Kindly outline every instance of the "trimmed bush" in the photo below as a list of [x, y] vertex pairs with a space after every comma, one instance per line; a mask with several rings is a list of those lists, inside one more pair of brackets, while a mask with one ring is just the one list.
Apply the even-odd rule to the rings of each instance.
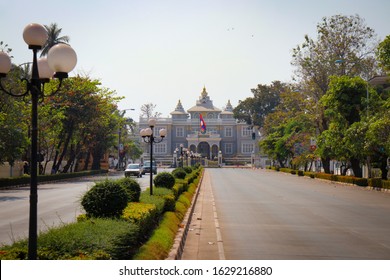
[[154, 191], [154, 196], [158, 196], [164, 199], [164, 212], [170, 211], [174, 211], [175, 209], [175, 202], [176, 202], [173, 190], [170, 190], [166, 188], [155, 188]]
[[126, 177], [118, 180], [117, 181], [117, 182], [126, 192], [128, 196], [128, 202], [139, 202], [141, 192], [141, 188], [139, 183], [135, 180], [131, 178]]
[[187, 166], [183, 168], [186, 173], [188, 174], [192, 173], [193, 169], [189, 166]]
[[[162, 196], [152, 195], [152, 197], [148, 191], [144, 191], [143, 193], [142, 191], [140, 198], [140, 202], [148, 204], [152, 204], [156, 205], [157, 210], [159, 214], [160, 215], [164, 213], [165, 207], [165, 201], [163, 197]], [[158, 188], [154, 189], [157, 190], [157, 189]]]
[[[86, 171], [70, 173], [62, 173], [47, 175], [38, 175], [38, 182], [46, 182], [60, 180], [75, 178], [89, 176], [106, 173], [109, 172], [106, 170], [93, 170], [89, 171]], [[24, 175], [20, 177], [4, 178], [0, 178], [0, 188], [7, 187], [11, 186], [26, 185], [30, 184], [30, 176], [28, 175]]]
[[364, 187], [368, 186], [368, 182], [367, 178], [360, 178], [354, 177], [354, 179], [353, 183], [358, 186], [362, 186]]
[[148, 237], [150, 232], [154, 229], [158, 221], [158, 213], [156, 205], [152, 204], [140, 203], [132, 202], [125, 208], [121, 217], [123, 219], [139, 226], [139, 238], [142, 242]]
[[95, 217], [113, 217], [120, 216], [123, 210], [127, 205], [129, 199], [126, 191], [121, 185], [114, 181], [107, 180], [102, 182], [96, 183], [82, 198], [81, 204], [87, 213], [88, 216]]
[[370, 178], [372, 179], [368, 179], [368, 185], [375, 188], [382, 188], [382, 179], [380, 178]]
[[149, 240], [140, 248], [138, 252], [134, 257], [135, 260], [163, 260], [167, 257], [172, 246], [178, 229], [180, 221], [174, 212], [168, 212], [164, 214], [162, 221], [160, 225], [154, 232]]
[[314, 179], [315, 178], [315, 174], [317, 173], [314, 172], [304, 172], [304, 175]]
[[177, 168], [172, 171], [172, 175], [176, 178], [180, 179], [184, 179], [185, 178], [187, 174], [185, 170], [182, 168]]
[[158, 174], [157, 174], [154, 179], [154, 185], [157, 187], [161, 187], [169, 189], [172, 189], [175, 183], [175, 178], [171, 173], [167, 172], [162, 172]]
[[[100, 259], [131, 259], [138, 245], [137, 237], [138, 233], [138, 227], [131, 223], [122, 220], [114, 219], [91, 219], [86, 221], [82, 222], [68, 224], [60, 227], [51, 228], [48, 232], [41, 233], [38, 238], [38, 259], [45, 260], [91, 259], [97, 260]], [[9, 246], [1, 247], [0, 259], [27, 259], [27, 239]]]
[[390, 189], [390, 180], [382, 180], [382, 188], [389, 189]]
[[299, 169], [297, 173], [298, 175], [299, 176], [304, 176], [304, 171], [300, 170]]

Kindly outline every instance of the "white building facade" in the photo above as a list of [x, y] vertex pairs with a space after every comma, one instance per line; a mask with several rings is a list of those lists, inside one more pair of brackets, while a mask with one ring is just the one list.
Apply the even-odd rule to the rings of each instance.
[[[164, 140], [160, 143], [153, 144], [153, 154], [156, 160], [162, 162], [172, 161], [174, 154], [184, 150], [210, 160], [217, 160], [218, 155], [222, 156], [223, 162], [250, 162], [258, 152], [259, 149], [258, 144], [259, 138], [257, 129], [245, 123], [239, 122], [233, 117], [233, 108], [229, 100], [223, 110], [215, 107], [207, 92], [205, 86], [195, 105], [186, 111], [179, 100], [174, 111], [170, 112], [171, 118], [158, 118], [154, 130], [154, 135], [159, 135], [159, 130], [163, 128], [167, 130], [167, 135]], [[145, 118], [141, 118], [139, 124], [139, 130], [148, 127], [148, 120]], [[149, 149], [149, 145], [144, 144], [144, 157], [148, 159]], [[205, 123], [206, 127], [205, 131], [201, 130], [200, 120], [201, 115]]]

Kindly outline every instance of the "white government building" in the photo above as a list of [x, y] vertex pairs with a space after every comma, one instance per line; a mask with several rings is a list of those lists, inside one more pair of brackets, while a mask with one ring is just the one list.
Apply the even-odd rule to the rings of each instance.
[[[259, 149], [258, 144], [259, 138], [258, 131], [247, 124], [236, 120], [233, 115], [233, 108], [229, 100], [223, 110], [215, 107], [207, 92], [205, 86], [198, 100], [196, 100], [196, 105], [185, 111], [179, 99], [175, 109], [170, 114], [171, 118], [158, 118], [153, 132], [155, 136], [159, 135], [159, 130], [163, 128], [168, 132], [162, 143], [153, 143], [153, 157], [159, 162], [172, 162], [175, 157], [179, 157], [185, 153], [199, 156], [205, 159], [217, 160], [219, 154], [222, 159], [223, 164], [233, 164], [240, 162], [254, 163], [255, 159], [260, 165]], [[139, 127], [140, 130], [148, 127], [148, 119], [144, 118], [140, 118]], [[149, 158], [149, 154], [150, 146], [146, 144], [143, 145], [144, 152], [143, 156], [145, 160]], [[201, 115], [206, 125], [206, 131], [201, 131], [200, 126], [200, 119]]]

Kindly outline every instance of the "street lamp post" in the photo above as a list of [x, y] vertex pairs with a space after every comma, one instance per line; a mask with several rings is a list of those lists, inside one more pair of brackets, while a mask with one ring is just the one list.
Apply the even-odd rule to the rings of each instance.
[[146, 143], [150, 143], [150, 195], [153, 195], [153, 147], [153, 143], [161, 143], [166, 135], [166, 130], [164, 129], [160, 129], [159, 132], [160, 139], [159, 139], [153, 135], [153, 133], [154, 127], [156, 123], [156, 119], [152, 118], [148, 121], [149, 128], [143, 129], [140, 132], [141, 137], [142, 137], [144, 142]]
[[30, 201], [29, 224], [28, 258], [33, 260], [37, 258], [37, 211], [38, 193], [37, 189], [38, 181], [37, 173], [38, 155], [38, 99], [44, 97], [44, 92], [43, 88], [45, 83], [52, 77], [58, 78], [60, 82], [56, 91], [51, 94], [55, 94], [60, 89], [63, 79], [68, 77], [68, 72], [72, 71], [77, 62], [77, 57], [75, 52], [69, 45], [63, 44], [58, 44], [54, 46], [49, 50], [47, 58], [37, 59], [37, 53], [47, 41], [48, 37], [47, 31], [42, 25], [33, 23], [26, 26], [23, 33], [24, 40], [28, 46], [33, 52], [32, 75], [30, 80], [23, 78], [22, 81], [26, 82], [26, 91], [23, 93], [14, 93], [3, 85], [2, 80], [11, 69], [11, 61], [8, 55], [4, 52], [0, 52], [0, 90], [14, 97], [24, 97], [31, 93], [31, 101], [32, 105], [31, 116], [31, 150]]

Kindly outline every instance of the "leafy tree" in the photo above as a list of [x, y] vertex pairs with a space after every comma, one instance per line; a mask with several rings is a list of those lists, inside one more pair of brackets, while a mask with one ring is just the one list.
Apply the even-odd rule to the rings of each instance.
[[[362, 177], [362, 171], [360, 165], [361, 161], [365, 159], [364, 146], [364, 141], [365, 127], [360, 124], [362, 117], [366, 115], [367, 105], [367, 84], [361, 77], [332, 76], [329, 84], [329, 88], [326, 94], [320, 100], [324, 106], [326, 115], [332, 124], [328, 130], [323, 132], [319, 146], [319, 151], [321, 156], [329, 156], [340, 160], [345, 159], [350, 165], [353, 170], [355, 176]], [[371, 92], [371, 100], [375, 100], [375, 92]], [[326, 150], [324, 147], [328, 147]]]
[[62, 28], [58, 27], [57, 23], [52, 23], [49, 27], [48, 25], [44, 25], [44, 26], [47, 31], [48, 35], [48, 39], [42, 49], [40, 56], [42, 57], [48, 54], [50, 48], [57, 44], [62, 43], [68, 43], [70, 40], [69, 36], [60, 36], [61, 31], [62, 33]]
[[[364, 20], [358, 15], [349, 16], [339, 15], [335, 15], [331, 17], [324, 17], [321, 22], [317, 24], [317, 37], [315, 41], [306, 34], [304, 42], [293, 49], [293, 54], [292, 65], [296, 67], [295, 74], [295, 79], [299, 81], [304, 91], [310, 96], [314, 103], [317, 103], [328, 90], [329, 81], [332, 75], [360, 76], [366, 79], [372, 76], [376, 71], [374, 55], [377, 44], [376, 35], [373, 29], [367, 26]], [[316, 119], [317, 132], [321, 133], [329, 128], [329, 120], [325, 115], [323, 109], [319, 105], [312, 108], [317, 110], [314, 115]], [[322, 160], [325, 172], [330, 173], [330, 157], [323, 157]]]
[[263, 85], [259, 84], [256, 89], [251, 89], [253, 96], [246, 99], [242, 101], [240, 99], [238, 106], [235, 107], [233, 111], [235, 119], [246, 122], [249, 125], [253, 125], [261, 127], [263, 126], [266, 115], [271, 113], [274, 111], [280, 100], [280, 94], [287, 90], [288, 86], [280, 81], [275, 81], [270, 85]]
[[388, 73], [390, 73], [390, 35], [388, 35], [379, 45], [377, 51], [377, 59], [379, 60], [380, 64], [384, 70]]
[[[30, 107], [27, 101], [29, 97], [21, 98], [16, 98], [2, 92], [0, 94], [0, 165], [6, 161], [8, 161], [12, 166], [16, 160], [23, 159], [28, 160], [30, 155], [26, 155], [27, 148], [29, 143], [29, 138], [28, 125], [30, 118]], [[1, 80], [2, 84], [6, 89], [11, 91], [16, 94], [20, 94], [26, 91], [20, 80], [22, 69], [14, 65], [13, 64], [11, 70], [6, 77]], [[6, 53], [10, 54], [12, 50], [6, 43], [0, 42], [0, 46]]]
[[[293, 159], [292, 163], [298, 165], [304, 165], [305, 167], [312, 157], [308, 156], [311, 154], [310, 147], [310, 139], [312, 135], [313, 126], [311, 125], [311, 121], [308, 115], [303, 114], [299, 114], [292, 118], [287, 119], [272, 127], [264, 139], [260, 141], [260, 145], [269, 156], [278, 162], [281, 167], [285, 167], [289, 159]], [[267, 116], [271, 119], [274, 115], [274, 114]]]
[[[53, 172], [57, 172], [65, 158], [68, 159], [63, 172], [67, 172], [73, 163], [77, 168], [77, 163], [81, 156], [85, 154], [86, 160], [86, 168], [92, 156], [92, 169], [100, 169], [100, 160], [105, 151], [113, 145], [118, 130], [117, 123], [117, 115], [113, 114], [116, 110], [116, 103], [118, 99], [114, 97], [115, 92], [99, 87], [101, 82], [78, 76], [73, 78], [67, 79], [61, 89], [61, 92], [45, 100], [47, 106], [61, 111], [61, 128], [54, 129], [57, 131], [56, 141], [50, 141], [56, 143]], [[53, 129], [56, 124], [47, 127], [48, 130]], [[41, 135], [46, 135], [46, 133], [41, 133]]]

